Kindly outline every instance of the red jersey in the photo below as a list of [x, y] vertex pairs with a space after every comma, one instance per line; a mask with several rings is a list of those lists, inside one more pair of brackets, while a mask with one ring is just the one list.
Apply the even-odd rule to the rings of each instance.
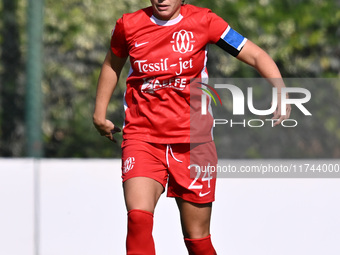
[[[124, 14], [117, 22], [112, 34], [111, 43], [112, 52], [119, 57], [130, 57], [130, 71], [126, 82], [127, 86], [124, 97], [125, 115], [125, 121], [123, 129], [123, 138], [142, 140], [147, 142], [169, 144], [190, 142], [190, 78], [206, 78], [208, 74], [206, 69], [207, 55], [207, 44], [216, 43], [225, 36], [229, 28], [228, 23], [208, 9], [185, 4], [181, 6], [181, 12], [177, 18], [167, 21], [159, 20], [153, 16], [151, 7], [146, 8], [130, 14]], [[207, 142], [212, 140], [212, 132], [208, 132], [194, 142]], [[212, 116], [210, 116], [211, 123], [207, 123], [212, 130]]]

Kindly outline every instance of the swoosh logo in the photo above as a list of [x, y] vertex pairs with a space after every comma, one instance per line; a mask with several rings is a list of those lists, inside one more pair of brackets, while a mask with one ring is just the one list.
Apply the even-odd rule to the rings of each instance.
[[211, 191], [208, 191], [210, 192], [204, 193], [200, 192], [199, 195], [201, 197], [203, 197], [209, 194]]
[[136, 41], [135, 46], [136, 48], [149, 43], [150, 42], [146, 42], [138, 44]]

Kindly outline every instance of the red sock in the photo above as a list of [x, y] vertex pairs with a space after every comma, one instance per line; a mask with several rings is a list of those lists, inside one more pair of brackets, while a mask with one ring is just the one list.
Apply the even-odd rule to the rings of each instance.
[[189, 254], [190, 255], [217, 255], [217, 254], [212, 244], [211, 240], [211, 236], [210, 235], [208, 236], [203, 238], [197, 239], [193, 239], [185, 238], [185, 244], [188, 250]]
[[155, 255], [155, 250], [154, 243], [152, 235], [153, 223], [153, 214], [150, 212], [136, 209], [128, 211], [128, 230], [126, 242], [127, 255]]

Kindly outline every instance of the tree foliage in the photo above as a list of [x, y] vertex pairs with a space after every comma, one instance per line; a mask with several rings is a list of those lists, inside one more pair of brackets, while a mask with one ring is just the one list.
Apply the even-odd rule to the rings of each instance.
[[[103, 60], [109, 46], [110, 34], [116, 21], [123, 13], [135, 11], [150, 4], [148, 0], [124, 0], [120, 1], [104, 0], [45, 0], [44, 39], [44, 74], [42, 86], [44, 97], [44, 119], [42, 128], [44, 136], [44, 153], [46, 157], [120, 157], [120, 147], [99, 136], [92, 124], [92, 119], [97, 81]], [[257, 1], [235, 0], [193, 0], [185, 2], [209, 8], [222, 17], [236, 30], [266, 50], [274, 59], [285, 77], [327, 77], [340, 78], [340, 61], [340, 19], [339, 2], [335, 0], [289, 0], [277, 1], [261, 0]], [[0, 125], [0, 156], [24, 156], [24, 88], [26, 45], [26, 0], [7, 0], [0, 3], [0, 29], [1, 58], [0, 67], [0, 102], [1, 106]], [[317, 119], [305, 127], [308, 131], [300, 129], [293, 130], [281, 136], [281, 149], [264, 148], [257, 142], [271, 143], [263, 131], [254, 134], [245, 130], [234, 129], [225, 144], [234, 148], [226, 157], [294, 157], [340, 157], [339, 121], [336, 114], [339, 105], [336, 99], [339, 95], [339, 87], [327, 86], [321, 89], [314, 86], [315, 115]], [[211, 77], [259, 77], [254, 70], [224, 53], [217, 47], [211, 46], [209, 56], [208, 69]], [[125, 89], [125, 80], [128, 70], [128, 63], [122, 75], [109, 107], [108, 115], [118, 126], [122, 126], [124, 115], [122, 96]], [[292, 151], [287, 149], [289, 137], [294, 137], [295, 141]]]
[[19, 6], [18, 0], [4, 0], [0, 9], [2, 20], [0, 24], [1, 31], [0, 36], [1, 51], [0, 49], [1, 58], [0, 71], [1, 75], [0, 80], [0, 149], [0, 155], [4, 156], [19, 155], [23, 152], [22, 146], [23, 134], [23, 121], [24, 115], [23, 111], [24, 107], [24, 90], [22, 82], [21, 70], [23, 69], [22, 53], [20, 47], [20, 20], [18, 17], [17, 10]]
[[[273, 58], [279, 66], [284, 77], [338, 77], [340, 73], [340, 44], [336, 42], [340, 36], [340, 27], [338, 26], [340, 19], [339, 2], [335, 0], [328, 1], [318, 0], [290, 0], [276, 1], [262, 0], [258, 1], [234, 0], [220, 0], [212, 1], [205, 0], [201, 1], [194, 1], [195, 4], [210, 8], [227, 21], [232, 27], [267, 51]], [[222, 54], [218, 54], [219, 61], [218, 70], [220, 75], [243, 77], [245, 73], [249, 73], [241, 63], [230, 63], [230, 59]]]
[[[46, 15], [45, 26], [45, 61], [46, 65], [43, 86], [45, 97], [45, 104], [54, 107], [46, 108], [44, 126], [46, 157], [111, 157], [120, 155], [119, 147], [100, 137], [94, 128], [92, 122], [93, 107], [96, 91], [96, 85], [102, 63], [109, 46], [110, 35], [116, 21], [123, 13], [134, 11], [144, 6], [143, 1], [120, 1], [116, 2], [99, 0], [91, 1], [61, 1], [57, 2], [47, 0], [45, 11]], [[114, 119], [117, 125], [122, 126], [123, 119], [122, 94], [124, 90], [124, 83], [121, 81], [109, 107], [109, 118]], [[59, 11], [54, 10], [67, 10], [67, 12]]]

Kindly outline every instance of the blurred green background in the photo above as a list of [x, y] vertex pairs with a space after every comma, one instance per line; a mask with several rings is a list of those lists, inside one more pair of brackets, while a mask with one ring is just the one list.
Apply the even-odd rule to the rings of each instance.
[[[109, 46], [111, 32], [117, 19], [124, 13], [131, 12], [150, 5], [148, 0], [44, 0], [42, 80], [43, 106], [42, 120], [43, 156], [49, 158], [55, 157], [66, 158], [105, 158], [120, 157], [121, 134], [117, 136], [120, 143], [115, 144], [100, 136], [93, 126], [92, 119], [97, 81], [103, 60]], [[209, 8], [222, 17], [236, 30], [266, 50], [277, 63], [284, 77], [340, 78], [340, 0], [260, 0], [256, 1], [240, 0], [186, 0], [187, 3]], [[0, 128], [0, 157], [26, 157], [25, 145], [26, 141], [25, 110], [27, 47], [27, 12], [28, 0], [1, 0], [0, 5]], [[340, 131], [339, 104], [340, 88], [328, 86], [321, 88], [313, 86], [312, 100], [320, 103], [313, 106], [313, 115], [318, 116], [318, 123], [311, 121], [307, 127], [289, 131], [293, 142], [288, 147], [283, 142], [279, 150], [274, 150], [269, 146], [259, 146], [259, 141], [264, 141], [269, 145], [266, 132], [257, 132], [247, 136], [244, 129], [228, 129], [229, 138], [224, 145], [233, 147], [225, 158], [340, 158]], [[209, 49], [208, 71], [211, 77], [234, 77], [241, 78], [258, 77], [257, 72], [225, 53], [213, 44]], [[118, 125], [122, 126], [124, 114], [122, 99], [128, 67], [127, 63], [108, 109], [108, 118]], [[310, 129], [307, 137], [305, 129]], [[240, 142], [246, 136], [247, 140]]]

